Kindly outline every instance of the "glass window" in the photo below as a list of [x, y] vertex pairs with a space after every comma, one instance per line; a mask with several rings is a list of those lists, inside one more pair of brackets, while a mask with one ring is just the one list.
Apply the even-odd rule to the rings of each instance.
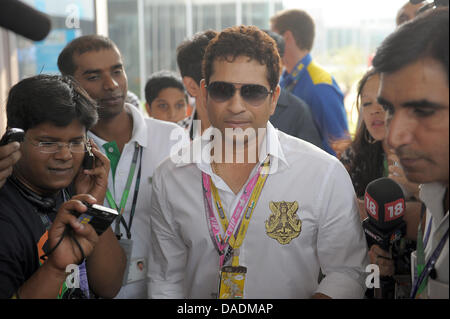
[[[239, 20], [246, 24], [256, 25], [261, 28], [269, 29], [270, 7], [274, 7], [272, 13], [282, 9], [283, 5], [281, 0], [240, 0], [241, 10], [237, 8], [238, 2], [231, 0], [108, 0], [108, 9], [109, 36], [118, 46], [124, 56], [126, 70], [128, 77], [130, 90], [144, 98], [142, 88], [150, 74], [164, 69], [178, 71], [176, 60], [176, 47], [190, 34], [210, 29], [219, 30], [236, 25]], [[143, 21], [144, 28], [145, 60], [146, 67], [144, 79], [141, 79], [141, 68], [139, 56], [139, 40], [138, 1], [143, 1], [144, 8]], [[238, 12], [241, 12], [242, 17], [237, 17]]]
[[24, 0], [25, 3], [49, 15], [51, 19], [52, 27], [51, 31], [47, 37], [42, 41], [34, 42], [19, 36], [17, 38], [17, 49], [19, 65], [19, 79], [41, 73], [51, 73], [55, 74], [59, 73], [57, 66], [57, 59], [59, 54], [66, 44], [75, 38], [82, 35], [95, 33], [95, 10], [93, 1], [87, 0]]
[[121, 52], [124, 62], [126, 72], [128, 79], [128, 89], [134, 93], [139, 94], [140, 85], [139, 72], [139, 51], [137, 1], [135, 0], [108, 0], [108, 14], [109, 36], [116, 44]]

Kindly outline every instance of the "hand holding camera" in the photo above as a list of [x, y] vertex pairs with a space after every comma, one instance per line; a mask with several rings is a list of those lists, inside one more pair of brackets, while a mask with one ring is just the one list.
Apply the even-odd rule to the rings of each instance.
[[[50, 250], [47, 254], [48, 258], [47, 262], [55, 269], [65, 272], [67, 265], [80, 263], [84, 258], [89, 256], [98, 242], [99, 238], [94, 228], [89, 224], [82, 224], [72, 212], [84, 213], [88, 210], [88, 206], [97, 203], [96, 199], [89, 194], [75, 195], [72, 199], [62, 204], [58, 211], [57, 215], [49, 231], [49, 237], [48, 241]], [[88, 205], [83, 204], [84, 201]]]

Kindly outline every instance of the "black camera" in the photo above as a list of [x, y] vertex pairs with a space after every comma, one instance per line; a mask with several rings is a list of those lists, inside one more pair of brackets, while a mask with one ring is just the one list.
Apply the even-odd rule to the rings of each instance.
[[25, 134], [23, 130], [19, 128], [11, 128], [7, 130], [3, 136], [0, 141], [0, 146], [2, 146], [10, 143], [15, 141], [20, 142], [22, 142]]
[[94, 229], [99, 236], [111, 225], [115, 218], [119, 216], [117, 211], [113, 209], [103, 206], [95, 204], [92, 205], [88, 203], [84, 202], [82, 203], [88, 207], [86, 212], [82, 213], [75, 211], [71, 211], [72, 215], [76, 216], [81, 224], [91, 224]]

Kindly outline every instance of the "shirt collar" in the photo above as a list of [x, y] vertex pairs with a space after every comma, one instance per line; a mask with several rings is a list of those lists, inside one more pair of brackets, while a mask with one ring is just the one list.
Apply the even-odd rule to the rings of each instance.
[[308, 67], [312, 60], [312, 58], [310, 54], [308, 52], [308, 54], [298, 61], [297, 63], [292, 70], [291, 74], [286, 72], [289, 76], [294, 78], [304, 69]]
[[131, 141], [135, 141], [140, 145], [144, 147], [148, 147], [148, 132], [144, 117], [138, 108], [126, 102], [125, 106], [130, 112], [132, 116], [133, 122], [133, 127], [132, 136], [130, 140], [131, 143]]
[[[179, 152], [176, 158], [172, 158], [178, 168], [184, 166], [191, 164], [196, 164], [199, 169], [209, 175], [212, 175], [211, 162], [211, 157], [208, 151], [202, 151], [207, 149], [206, 146], [209, 142], [209, 137], [211, 134], [212, 127], [209, 127], [204, 133], [193, 140], [192, 143], [181, 150], [181, 154], [187, 155], [185, 152], [189, 152], [188, 156], [183, 157]], [[270, 155], [271, 167], [269, 175], [289, 167], [289, 165], [287, 161], [278, 137], [276, 130], [270, 122], [267, 122], [267, 130], [263, 142], [260, 144], [264, 146], [259, 151], [259, 160], [260, 164], [265, 160], [268, 155]]]
[[[124, 107], [128, 110], [132, 117], [133, 123], [133, 127], [131, 139], [128, 143], [133, 142], [137, 142], [140, 146], [147, 147], [148, 145], [147, 125], [146, 125], [144, 117], [141, 113], [138, 108], [126, 102]], [[103, 145], [108, 142], [97, 136], [91, 131], [87, 132], [94, 140], [97, 145]]]

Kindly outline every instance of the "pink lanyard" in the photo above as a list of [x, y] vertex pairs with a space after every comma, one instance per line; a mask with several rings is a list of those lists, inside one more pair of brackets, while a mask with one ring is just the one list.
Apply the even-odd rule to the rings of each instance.
[[[244, 191], [240, 198], [229, 223], [225, 233], [225, 237], [222, 239], [220, 232], [220, 226], [214, 214], [213, 209], [211, 189], [211, 184], [212, 182], [210, 176], [203, 172], [202, 173], [204, 200], [207, 216], [207, 220], [209, 220], [209, 230], [211, 237], [220, 256], [220, 265], [222, 268], [225, 258], [225, 251], [228, 246], [230, 238], [234, 237], [235, 230], [238, 225], [241, 218], [242, 212], [256, 185], [260, 176], [263, 165], [260, 165], [256, 174], [251, 179], [246, 186]], [[226, 220], [225, 214], [218, 203], [217, 207], [219, 215], [222, 220]]]

